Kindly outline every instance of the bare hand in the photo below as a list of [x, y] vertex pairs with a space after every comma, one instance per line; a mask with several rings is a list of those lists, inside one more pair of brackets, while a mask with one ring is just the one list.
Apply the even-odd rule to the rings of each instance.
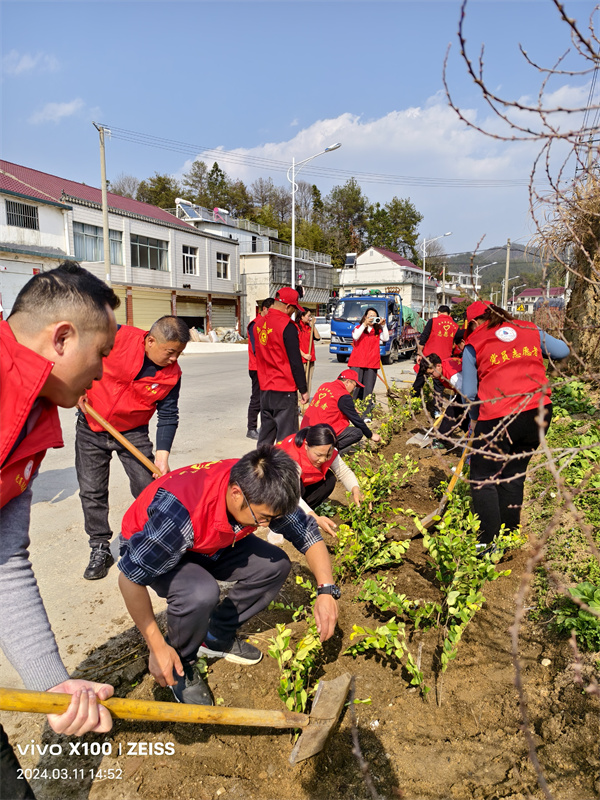
[[80, 736], [91, 731], [97, 733], [108, 732], [112, 727], [112, 718], [108, 709], [98, 703], [98, 699], [105, 700], [114, 694], [113, 686], [82, 680], [71, 679], [49, 689], [50, 692], [67, 693], [72, 695], [72, 700], [67, 710], [62, 714], [47, 714], [49, 726], [57, 733], [67, 735], [76, 735]]
[[169, 451], [157, 451], [154, 462], [158, 472], [153, 473], [153, 478], [156, 479], [161, 477], [166, 474], [170, 471], [169, 463], [168, 459], [169, 455]]
[[381, 442], [381, 436], [377, 433], [373, 433], [371, 439], [374, 442]]
[[309, 402], [309, 394], [310, 393], [306, 392], [302, 394], [301, 394], [300, 398], [302, 403], [304, 404], [308, 404]]
[[318, 633], [321, 642], [325, 641], [333, 635], [338, 617], [338, 611], [337, 602], [330, 594], [322, 594], [317, 597], [314, 608], [314, 616]]
[[149, 664], [149, 671], [160, 686], [170, 686], [175, 685], [177, 681], [173, 674], [174, 670], [178, 675], [183, 676], [184, 672], [180, 658], [175, 649], [168, 645], [165, 640], [164, 646], [157, 650], [150, 651]]
[[337, 526], [332, 520], [325, 516], [317, 516], [316, 519], [318, 526], [332, 536], [337, 537], [336, 530]]
[[77, 409], [78, 408], [84, 413], [86, 413], [85, 404], [87, 401], [87, 395], [85, 394], [79, 398], [77, 405]]
[[363, 499], [363, 496], [358, 486], [354, 486], [351, 490], [353, 501], [359, 508]]

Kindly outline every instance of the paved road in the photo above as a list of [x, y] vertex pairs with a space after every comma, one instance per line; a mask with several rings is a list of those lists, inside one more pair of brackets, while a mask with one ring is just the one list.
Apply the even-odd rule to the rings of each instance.
[[[106, 579], [94, 582], [84, 581], [82, 577], [90, 553], [85, 534], [74, 466], [74, 430], [75, 412], [62, 410], [61, 414], [65, 443], [64, 449], [50, 451], [44, 460], [40, 474], [34, 484], [34, 501], [32, 509], [31, 544], [32, 559], [45, 604], [67, 668], [73, 670], [90, 651], [111, 637], [129, 628], [131, 624], [116, 584], [117, 570], [114, 566]], [[236, 352], [184, 356], [181, 360], [183, 376], [180, 410], [180, 424], [171, 458], [171, 468], [202, 461], [241, 456], [255, 445], [246, 438], [246, 414], [250, 388], [246, 352]], [[116, 542], [121, 518], [132, 501], [123, 469], [117, 461], [113, 461], [110, 486], [111, 522]], [[317, 361], [313, 383], [313, 391], [320, 383], [334, 379], [343, 367], [329, 355], [327, 344], [317, 345]], [[389, 382], [394, 378], [400, 386], [403, 379], [413, 382], [412, 361], [402, 361], [385, 369]], [[19, 678], [0, 650], [0, 686], [21, 686]], [[385, 392], [385, 387], [378, 381], [377, 393]], [[155, 598], [157, 610], [164, 608], [162, 602]]]

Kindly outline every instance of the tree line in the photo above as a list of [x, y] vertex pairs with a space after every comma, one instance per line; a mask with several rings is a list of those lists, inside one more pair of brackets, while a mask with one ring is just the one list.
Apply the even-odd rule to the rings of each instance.
[[[344, 185], [336, 186], [324, 197], [317, 186], [297, 179], [296, 204], [296, 246], [329, 254], [335, 267], [343, 266], [346, 253], [359, 253], [371, 246], [386, 248], [418, 264], [420, 259], [417, 247], [418, 227], [423, 218], [409, 198], [404, 199], [396, 197], [384, 204], [370, 202], [355, 178], [350, 178]], [[289, 186], [276, 186], [271, 178], [258, 178], [248, 187], [242, 180], [231, 178], [215, 161], [211, 168], [204, 161], [196, 160], [179, 182], [172, 176], [156, 172], [152, 177], [140, 181], [132, 175], [122, 174], [109, 184], [110, 192], [168, 209], [176, 208], [175, 198], [181, 197], [197, 205], [211, 209], [217, 207], [226, 208], [233, 217], [248, 219], [265, 226], [277, 229], [280, 240], [291, 243], [291, 191]]]

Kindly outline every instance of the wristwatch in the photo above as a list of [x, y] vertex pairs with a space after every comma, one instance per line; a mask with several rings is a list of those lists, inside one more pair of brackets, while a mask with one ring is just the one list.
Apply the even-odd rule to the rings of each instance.
[[337, 585], [333, 584], [322, 584], [317, 587], [317, 596], [323, 594], [330, 594], [335, 600], [339, 600], [341, 597], [341, 590]]

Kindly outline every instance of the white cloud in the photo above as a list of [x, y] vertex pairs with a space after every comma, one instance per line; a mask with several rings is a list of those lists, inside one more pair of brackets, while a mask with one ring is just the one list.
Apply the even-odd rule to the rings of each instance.
[[290, 127], [298, 127], [299, 123], [299, 121], [296, 117], [290, 124]]
[[21, 53], [13, 49], [2, 58], [2, 70], [7, 75], [17, 76], [35, 71], [48, 72], [53, 72], [58, 70], [60, 65], [58, 59], [53, 55], [41, 52], [35, 54], [25, 53]]
[[31, 115], [29, 122], [33, 124], [40, 124], [46, 122], [50, 122], [59, 123], [63, 118], [73, 116], [83, 109], [85, 103], [79, 98], [69, 102], [61, 103], [48, 103], [40, 110]]

